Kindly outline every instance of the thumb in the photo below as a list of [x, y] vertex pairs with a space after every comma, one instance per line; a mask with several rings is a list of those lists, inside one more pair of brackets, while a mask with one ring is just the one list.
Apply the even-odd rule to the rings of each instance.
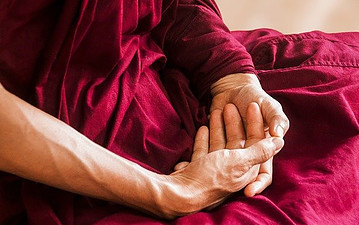
[[288, 130], [289, 128], [289, 121], [287, 117], [283, 111], [282, 107], [279, 102], [272, 98], [270, 98], [262, 102], [261, 106], [262, 114], [266, 123], [268, 124], [269, 128], [269, 132], [271, 136], [279, 137], [283, 137]]
[[243, 155], [246, 155], [249, 164], [251, 165], [255, 165], [263, 163], [267, 161], [272, 157], [279, 152], [284, 145], [284, 140], [281, 138], [275, 137], [273, 138], [267, 138], [260, 141], [256, 143], [245, 149], [245, 151], [248, 151]]

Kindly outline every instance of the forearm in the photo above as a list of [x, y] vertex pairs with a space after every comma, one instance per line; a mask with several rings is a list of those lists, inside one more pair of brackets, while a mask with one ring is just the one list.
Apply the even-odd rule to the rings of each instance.
[[0, 170], [65, 190], [127, 205], [141, 209], [158, 215], [159, 203], [162, 196], [160, 185], [162, 177], [143, 168], [132, 162], [114, 154], [91, 141], [69, 126], [23, 101], [0, 87]]

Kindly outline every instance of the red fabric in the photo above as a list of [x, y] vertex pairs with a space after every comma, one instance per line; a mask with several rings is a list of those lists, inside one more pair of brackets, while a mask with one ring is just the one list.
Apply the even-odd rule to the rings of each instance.
[[239, 192], [226, 203], [211, 212], [201, 212], [172, 221], [154, 219], [135, 210], [110, 203], [76, 195], [4, 173], [0, 173], [0, 224], [139, 224], [186, 224], [190, 223], [225, 224], [355, 224], [359, 219], [359, 125], [358, 84], [359, 74], [359, 33], [328, 34], [317, 32], [295, 35], [283, 35], [273, 30], [262, 30], [230, 33], [221, 21], [218, 10], [213, 1], [168, 0], [134, 1], [58, 1], [54, 0], [30, 1], [2, 0], [0, 4], [0, 82], [11, 92], [64, 121], [91, 139], [117, 154], [136, 162], [150, 170], [162, 173], [170, 173], [177, 161], [190, 158], [193, 136], [197, 127], [207, 122], [205, 108], [208, 103], [209, 87], [214, 81], [229, 73], [242, 72], [256, 72], [259, 76], [264, 89], [281, 103], [291, 122], [291, 128], [285, 138], [286, 146], [275, 159], [273, 183], [262, 195], [247, 199]]

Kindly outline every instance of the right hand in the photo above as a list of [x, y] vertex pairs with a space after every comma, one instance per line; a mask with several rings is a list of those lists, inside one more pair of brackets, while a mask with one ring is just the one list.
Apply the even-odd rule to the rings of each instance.
[[[240, 139], [244, 137], [244, 131], [239, 129], [234, 129], [237, 124], [227, 119], [228, 123], [224, 126], [219, 123], [215, 124], [211, 123], [211, 139], [209, 147], [209, 133], [208, 128], [204, 126], [199, 129], [195, 138], [194, 149], [191, 162], [181, 168], [177, 168], [177, 171], [171, 174], [167, 177], [168, 181], [167, 190], [168, 203], [163, 208], [165, 216], [169, 218], [190, 214], [201, 210], [208, 207], [214, 206], [221, 202], [229, 195], [240, 190], [253, 181], [258, 174], [259, 165], [267, 161], [273, 156], [282, 148], [284, 143], [282, 138], [264, 138], [260, 137], [261, 140], [246, 148], [242, 148]], [[250, 129], [257, 129], [256, 127], [247, 123], [247, 132], [257, 133], [254, 131]], [[219, 116], [214, 111], [211, 116]], [[221, 120], [212, 120], [216, 122]], [[228, 148], [237, 148], [231, 150]], [[221, 149], [218, 151], [219, 145]], [[224, 123], [227, 123], [225, 118]]]

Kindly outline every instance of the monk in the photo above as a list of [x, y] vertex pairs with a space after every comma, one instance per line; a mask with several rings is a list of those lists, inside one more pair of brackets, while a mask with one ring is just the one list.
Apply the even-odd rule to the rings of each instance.
[[[19, 197], [21, 188], [24, 198], [14, 197], [11, 204], [16, 205], [1, 212], [0, 221], [9, 221], [13, 216], [20, 215], [26, 205], [28, 220], [48, 225], [46, 218], [51, 218], [51, 201], [44, 196], [76, 196], [68, 192], [80, 194], [82, 200], [94, 201], [86, 196], [126, 205], [160, 217], [172, 218], [189, 214], [217, 205], [233, 193], [243, 189], [246, 196], [253, 196], [260, 193], [272, 182], [272, 158], [283, 146], [283, 138], [289, 127], [289, 122], [280, 104], [263, 90], [255, 72], [251, 57], [243, 46], [232, 35], [222, 21], [218, 10], [213, 0], [113, 1], [8, 1], [0, 2], [0, 83], [0, 167], [3, 187], [14, 187], [6, 194]], [[32, 207], [42, 205], [40, 214]], [[210, 114], [209, 131], [205, 125]]]

